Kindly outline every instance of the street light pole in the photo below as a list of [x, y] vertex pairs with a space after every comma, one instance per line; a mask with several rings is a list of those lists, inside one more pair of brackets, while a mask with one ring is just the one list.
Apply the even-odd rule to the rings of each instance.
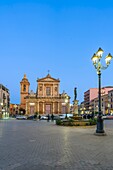
[[103, 127], [103, 121], [102, 117], [101, 104], [101, 71], [99, 71], [98, 74], [98, 96], [99, 100], [98, 107], [99, 105], [98, 109], [98, 113], [97, 122], [97, 126], [96, 133], [105, 133]]
[[101, 117], [101, 72], [99, 70], [98, 76], [99, 88], [98, 86], [99, 92], [98, 91], [99, 94], [99, 114]]
[[112, 58], [113, 58], [110, 53], [106, 56], [105, 60], [106, 64], [106, 66], [102, 66], [101, 61], [100, 61], [102, 57], [102, 55], [104, 51], [100, 48], [99, 48], [97, 52], [96, 51], [96, 55], [95, 53], [92, 58], [93, 64], [97, 72], [98, 76], [98, 98], [99, 100], [98, 107], [99, 105], [98, 110], [97, 125], [96, 133], [97, 135], [101, 135], [105, 134], [105, 132], [103, 126], [102, 112], [101, 109], [101, 70], [104, 69], [102, 70], [106, 69], [109, 65]]

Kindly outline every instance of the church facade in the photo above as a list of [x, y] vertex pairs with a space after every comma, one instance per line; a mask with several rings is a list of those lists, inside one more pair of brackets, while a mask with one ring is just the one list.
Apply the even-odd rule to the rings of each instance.
[[21, 97], [20, 107], [25, 110], [25, 114], [27, 115], [40, 114], [54, 114], [69, 113], [70, 111], [70, 96], [68, 96], [68, 94], [64, 92], [61, 95], [60, 92], [60, 80], [58, 79], [53, 78], [50, 74], [47, 74], [47, 76], [39, 79], [37, 79], [37, 86], [36, 93], [32, 92], [34, 91], [29, 91], [30, 85], [30, 84], [25, 74], [20, 84], [20, 99]]

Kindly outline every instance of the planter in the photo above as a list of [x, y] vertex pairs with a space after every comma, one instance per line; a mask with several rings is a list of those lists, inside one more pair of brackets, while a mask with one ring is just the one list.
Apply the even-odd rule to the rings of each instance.
[[56, 121], [57, 126], [58, 125], [69, 126], [89, 126], [96, 125], [96, 121], [94, 120], [89, 120], [91, 119], [87, 120], [80, 120], [68, 119], [70, 120], [64, 119], [66, 120], [60, 120]]

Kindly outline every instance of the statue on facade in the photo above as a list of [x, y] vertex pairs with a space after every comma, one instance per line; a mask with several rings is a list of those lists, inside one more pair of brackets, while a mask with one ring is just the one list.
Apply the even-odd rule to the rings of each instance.
[[77, 98], [77, 88], [75, 86], [74, 91], [74, 100], [78, 99]]

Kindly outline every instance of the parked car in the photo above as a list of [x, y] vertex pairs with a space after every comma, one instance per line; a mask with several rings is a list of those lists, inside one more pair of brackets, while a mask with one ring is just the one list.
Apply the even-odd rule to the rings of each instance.
[[16, 118], [18, 120], [26, 120], [27, 118], [27, 116], [21, 115], [17, 115]]
[[45, 115], [41, 116], [40, 120], [47, 120], [48, 118], [48, 116], [43, 116]]
[[108, 117], [105, 115], [103, 115], [102, 118], [105, 119]]
[[113, 119], [113, 115], [105, 115], [107, 116], [103, 116], [103, 119]]
[[59, 114], [60, 119], [65, 119], [67, 115], [67, 118], [73, 117], [73, 114], [69, 113], [65, 114]]
[[65, 119], [66, 117], [66, 115], [64, 114], [59, 114], [60, 119]]
[[30, 115], [26, 118], [29, 120], [33, 120], [34, 119], [34, 115]]

